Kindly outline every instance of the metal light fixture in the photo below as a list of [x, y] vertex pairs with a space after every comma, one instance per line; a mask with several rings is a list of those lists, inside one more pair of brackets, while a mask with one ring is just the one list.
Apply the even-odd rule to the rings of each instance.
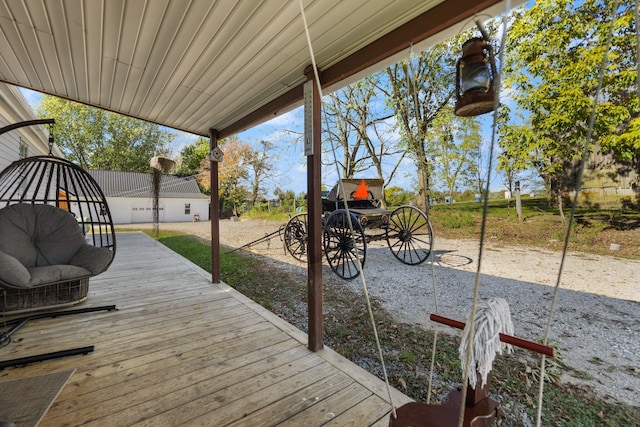
[[455, 115], [464, 117], [480, 115], [494, 110], [496, 96], [495, 87], [495, 79], [497, 75], [493, 53], [491, 47], [486, 38], [475, 37], [466, 41], [462, 47], [462, 56], [456, 63], [456, 94]]

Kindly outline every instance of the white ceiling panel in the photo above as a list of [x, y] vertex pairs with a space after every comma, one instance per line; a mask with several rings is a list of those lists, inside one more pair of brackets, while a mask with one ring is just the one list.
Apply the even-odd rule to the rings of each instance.
[[[1, 0], [0, 5], [0, 81], [63, 97], [201, 135], [207, 135], [210, 127], [227, 135], [301, 102], [301, 86], [305, 79], [304, 70], [311, 62], [298, 0]], [[329, 70], [332, 86], [374, 64], [364, 62], [379, 61], [446, 29], [442, 23], [451, 26], [501, 2], [495, 0], [303, 0], [317, 64], [321, 71]]]

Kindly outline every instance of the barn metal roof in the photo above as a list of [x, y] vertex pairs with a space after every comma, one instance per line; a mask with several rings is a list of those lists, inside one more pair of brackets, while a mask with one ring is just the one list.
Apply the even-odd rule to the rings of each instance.
[[[220, 137], [225, 137], [301, 104], [305, 69], [311, 62], [298, 0], [4, 0], [0, 6], [0, 80], [204, 136], [213, 128]], [[450, 35], [473, 23], [469, 18], [476, 13], [496, 14], [504, 10], [500, 0], [302, 0], [323, 87], [335, 88], [407, 55], [409, 47], [424, 47], [448, 30]]]
[[[88, 172], [96, 181], [107, 197], [140, 198], [152, 198], [152, 186], [153, 175], [148, 173], [96, 170], [89, 170]], [[160, 192], [159, 197], [164, 198], [175, 198], [208, 199], [210, 197], [201, 193], [194, 177], [190, 176], [186, 177], [181, 177], [173, 175], [163, 174], [160, 180]]]

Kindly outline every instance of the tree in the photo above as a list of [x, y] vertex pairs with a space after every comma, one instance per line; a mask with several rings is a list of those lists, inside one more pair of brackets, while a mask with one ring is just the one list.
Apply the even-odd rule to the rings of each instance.
[[388, 77], [388, 86], [383, 88], [388, 100], [388, 104], [395, 113], [405, 148], [416, 163], [418, 171], [418, 196], [420, 205], [427, 211], [430, 186], [430, 175], [432, 170], [428, 156], [428, 146], [427, 134], [432, 122], [438, 114], [451, 100], [455, 92], [455, 66], [456, 58], [453, 53], [458, 51], [459, 41], [463, 36], [459, 36], [446, 42], [441, 43], [428, 50], [419, 53], [414, 57], [390, 66], [385, 71]]
[[157, 155], [168, 155], [170, 145], [175, 135], [157, 125], [52, 96], [44, 95], [37, 110], [39, 116], [43, 118], [53, 118], [57, 121], [54, 130], [55, 140], [65, 157], [86, 169], [100, 169], [104, 170], [149, 172], [149, 159]]
[[333, 160], [339, 165], [341, 178], [352, 178], [356, 173], [365, 169], [364, 164], [366, 160], [365, 156], [362, 152], [362, 140], [356, 137], [356, 131], [351, 124], [348, 116], [353, 114], [352, 106], [364, 100], [355, 98], [353, 86], [349, 86], [329, 94], [323, 104], [324, 113], [323, 118], [324, 123], [323, 127], [324, 135], [323, 139], [325, 151], [329, 154], [328, 158]]
[[385, 198], [389, 206], [396, 206], [407, 205], [414, 201], [415, 201], [415, 194], [400, 187], [393, 186], [385, 189]]
[[590, 116], [594, 106], [600, 68], [604, 58], [611, 20], [614, 19], [614, 32], [602, 89], [596, 108], [596, 117], [591, 148], [599, 146], [602, 153], [610, 153], [622, 161], [634, 161], [640, 171], [640, 105], [638, 97], [636, 40], [635, 35], [637, 25], [634, 21], [635, 1], [622, 0], [613, 18], [610, 3], [593, 0], [577, 3], [567, 0], [540, 0], [529, 9], [519, 12], [509, 32], [504, 76], [519, 110], [526, 113], [526, 118], [518, 123], [502, 123], [500, 131], [504, 155], [512, 167], [518, 170], [534, 167], [543, 179], [562, 213], [562, 195], [574, 188], [576, 181], [576, 166], [581, 156], [589, 128]]
[[199, 137], [196, 141], [186, 146], [181, 150], [180, 155], [179, 167], [177, 173], [183, 175], [195, 175], [203, 160], [207, 159], [210, 151], [210, 142], [208, 138]]
[[[246, 184], [246, 180], [249, 176], [248, 165], [249, 153], [251, 149], [249, 145], [241, 141], [235, 136], [221, 140], [219, 145], [224, 154], [223, 162], [219, 163], [218, 169], [220, 212], [231, 212], [237, 209], [246, 199], [249, 194]], [[209, 159], [204, 159], [201, 163], [196, 176], [200, 186], [206, 194], [211, 194], [210, 167], [210, 163]]]
[[295, 199], [296, 199], [295, 193], [291, 190], [283, 190], [278, 187], [276, 187], [273, 192], [274, 196], [277, 197], [280, 206], [285, 208], [288, 210], [294, 210], [296, 203]]
[[[375, 102], [379, 94], [377, 90], [380, 74], [373, 74], [329, 95], [324, 105], [325, 111], [325, 140], [335, 143], [343, 159], [336, 159], [341, 169], [341, 175], [345, 178], [352, 178], [358, 173], [374, 168], [378, 178], [384, 179], [382, 168], [383, 158], [389, 155], [395, 154], [375, 130], [376, 124], [388, 119], [391, 115], [386, 111], [375, 111]], [[370, 132], [376, 133], [377, 138], [371, 138]]]
[[[404, 150], [400, 149], [399, 144], [385, 137], [383, 129], [384, 125], [393, 114], [384, 109], [377, 108], [383, 105], [380, 101], [379, 82], [384, 76], [380, 74], [374, 74], [329, 95], [325, 104], [325, 130], [326, 139], [334, 143], [337, 148], [338, 154], [342, 154], [341, 159], [336, 159], [341, 169], [341, 175], [345, 178], [352, 178], [357, 174], [371, 169], [375, 169], [375, 177], [382, 179], [386, 184], [392, 180], [404, 156]], [[382, 168], [388, 159], [393, 159], [394, 164], [389, 173]]]
[[476, 119], [472, 117], [454, 118], [451, 108], [445, 108], [435, 117], [427, 134], [427, 139], [432, 141], [427, 152], [432, 156], [433, 170], [436, 177], [445, 187], [449, 196], [453, 197], [461, 182], [468, 182], [473, 180], [478, 168], [477, 159], [480, 155], [480, 146], [481, 142], [480, 127]]
[[486, 189], [486, 185], [489, 174], [489, 160], [487, 155], [482, 150], [480, 146], [479, 149], [475, 155], [470, 158], [470, 173], [471, 177], [467, 181], [476, 194], [484, 194]]
[[268, 154], [269, 149], [273, 147], [273, 143], [262, 140], [259, 142], [260, 148], [258, 149], [251, 149], [248, 151], [246, 161], [249, 169], [250, 189], [252, 206], [254, 206], [259, 196], [263, 195], [264, 191], [264, 184], [267, 179], [273, 176], [273, 167], [271, 162], [272, 160]]

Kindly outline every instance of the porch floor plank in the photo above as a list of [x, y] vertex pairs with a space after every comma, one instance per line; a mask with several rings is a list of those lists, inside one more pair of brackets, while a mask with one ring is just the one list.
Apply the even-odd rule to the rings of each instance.
[[[341, 425], [370, 426], [386, 425], [391, 408], [384, 383], [328, 348], [315, 353], [307, 350], [305, 334], [225, 284], [211, 284], [209, 274], [142, 233], [118, 233], [116, 259], [108, 271], [90, 280], [89, 299], [73, 309], [116, 304], [117, 310], [31, 321], [15, 333], [10, 344], [0, 349], [0, 361], [94, 344], [95, 351], [84, 356], [74, 356], [0, 370], [1, 381], [72, 369], [76, 370], [39, 426], [117, 425], [156, 426], [162, 425], [209, 426]], [[411, 399], [392, 389], [394, 404], [399, 407]]]

